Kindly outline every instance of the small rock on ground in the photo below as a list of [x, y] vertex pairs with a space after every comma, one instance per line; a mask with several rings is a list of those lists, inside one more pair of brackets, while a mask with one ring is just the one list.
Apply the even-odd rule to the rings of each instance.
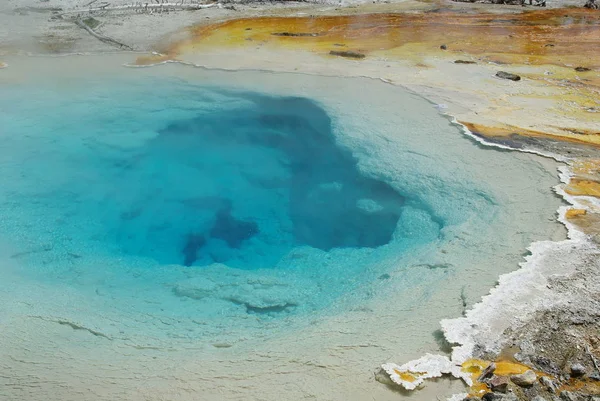
[[339, 56], [343, 57], [350, 58], [360, 59], [365, 58], [365, 54], [360, 53], [352, 51], [335, 51], [333, 50], [329, 52], [330, 55]]
[[572, 377], [580, 377], [585, 375], [586, 373], [586, 367], [579, 363], [573, 363], [570, 368]]
[[506, 392], [508, 388], [509, 381], [507, 377], [505, 376], [493, 376], [488, 382], [489, 385], [493, 392], [507, 393]]
[[543, 375], [540, 379], [540, 383], [545, 387], [545, 389], [551, 393], [555, 393], [558, 387], [554, 381], [548, 377]]
[[529, 370], [521, 374], [511, 376], [511, 381], [515, 384], [521, 387], [531, 387], [537, 380], [537, 375], [531, 370]]
[[477, 380], [481, 382], [482, 381], [485, 379], [492, 377], [493, 374], [496, 368], [496, 364], [493, 362], [492, 362], [484, 369], [480, 375]]
[[511, 393], [507, 394], [494, 393], [492, 392], [490, 393], [486, 393], [482, 398], [483, 401], [518, 401], [517, 396]]
[[522, 78], [518, 75], [502, 71], [498, 71], [496, 74], [496, 76], [500, 78], [514, 81], [518, 81]]
[[564, 391], [560, 393], [560, 400], [565, 401], [587, 401], [588, 397], [576, 392]]

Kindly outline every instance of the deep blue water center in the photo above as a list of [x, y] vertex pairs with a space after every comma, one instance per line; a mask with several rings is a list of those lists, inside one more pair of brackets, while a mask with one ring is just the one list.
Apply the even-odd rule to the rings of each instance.
[[125, 253], [153, 258], [163, 264], [198, 266], [220, 263], [239, 268], [256, 268], [272, 266], [293, 247], [305, 245], [327, 251], [333, 248], [350, 248], [377, 247], [390, 242], [401, 212], [403, 198], [386, 183], [362, 175], [351, 152], [336, 144], [330, 117], [318, 104], [306, 98], [275, 98], [252, 93], [236, 93], [245, 100], [243, 106], [225, 110], [199, 110], [196, 117], [166, 121], [155, 129], [157, 134], [134, 152], [113, 160], [111, 172], [96, 178], [108, 195], [89, 202], [79, 204], [81, 211], [90, 219], [102, 222], [108, 234]]

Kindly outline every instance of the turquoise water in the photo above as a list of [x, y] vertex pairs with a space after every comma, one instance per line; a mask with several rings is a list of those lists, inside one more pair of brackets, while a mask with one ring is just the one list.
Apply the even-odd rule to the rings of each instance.
[[[554, 221], [559, 201], [551, 192], [556, 180], [554, 162], [532, 155], [490, 150], [468, 139], [430, 103], [397, 87], [371, 80], [269, 73], [213, 71], [170, 65], [147, 69], [122, 68], [122, 57], [92, 56], [49, 59], [14, 59], [0, 74], [0, 366], [0, 398], [31, 400], [184, 400], [283, 399], [351, 400], [397, 400], [398, 394], [373, 380], [373, 370], [385, 361], [403, 362], [440, 349], [435, 335], [440, 319], [459, 316], [467, 304], [479, 301], [501, 274], [516, 269], [528, 244], [538, 239], [564, 238], [564, 229]], [[454, 391], [431, 387], [416, 394], [415, 399], [437, 399]]]
[[[69, 270], [98, 269], [95, 265], [74, 268], [98, 259], [147, 261], [147, 270], [169, 267], [179, 274], [185, 266], [202, 278], [205, 271], [220, 284], [219, 270], [274, 270], [270, 277], [287, 280], [285, 292], [307, 291], [303, 281], [328, 276], [332, 254], [344, 252], [345, 277], [354, 281], [366, 273], [376, 260], [400, 254], [438, 239], [443, 223], [415, 199], [408, 199], [381, 178], [360, 171], [357, 158], [347, 146], [338, 143], [330, 114], [315, 101], [308, 98], [277, 96], [198, 85], [164, 77], [150, 84], [145, 80], [101, 82], [87, 80], [84, 91], [79, 87], [58, 91], [50, 87], [9, 88], [0, 101], [0, 123], [7, 135], [0, 151], [0, 202], [5, 215], [0, 223], [0, 232], [19, 244], [12, 257], [47, 279], [79, 280], [81, 272], [69, 277]], [[234, 307], [243, 307], [247, 313], [262, 313], [270, 315], [322, 308], [355, 285], [328, 279], [312, 289], [309, 302], [300, 302], [272, 284], [261, 284], [266, 295], [257, 301], [230, 295], [222, 297]], [[173, 295], [204, 299], [206, 290], [184, 286], [174, 286]], [[215, 314], [223, 305], [212, 305], [194, 312]], [[123, 265], [123, 276], [127, 277], [128, 266]], [[297, 252], [308, 252], [312, 257], [304, 257]]]

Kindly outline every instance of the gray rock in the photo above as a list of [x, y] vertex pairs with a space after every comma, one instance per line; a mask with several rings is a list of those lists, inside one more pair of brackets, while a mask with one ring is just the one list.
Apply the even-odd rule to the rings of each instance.
[[582, 401], [587, 400], [587, 397], [577, 392], [563, 391], [560, 395], [560, 400], [567, 401]]
[[516, 375], [511, 376], [511, 381], [515, 384], [521, 387], [531, 387], [537, 380], [537, 375], [532, 370], [528, 370], [522, 374]]
[[503, 399], [503, 395], [501, 394], [495, 393], [491, 392], [493, 393], [486, 393], [482, 398], [483, 401], [502, 401]]
[[586, 374], [586, 370], [585, 366], [579, 363], [573, 363], [570, 368], [572, 377], [581, 377], [585, 375]]
[[540, 378], [540, 382], [545, 388], [545, 389], [551, 393], [555, 393], [557, 388], [558, 388], [557, 384], [551, 379], [549, 377], [543, 376]]
[[542, 356], [534, 355], [531, 359], [532, 362], [540, 368], [540, 370], [551, 374], [555, 376], [559, 376], [561, 372], [560, 367], [550, 359]]
[[447, 50], [447, 45], [444, 44], [440, 46], [440, 49], [445, 50]]
[[525, 340], [523, 340], [519, 345], [519, 347], [522, 353], [530, 354], [532, 355], [536, 353], [536, 350], [534, 345], [531, 341]]
[[533, 398], [532, 399], [531, 401], [547, 401], [546, 399], [538, 395]]
[[578, 72], [586, 72], [591, 71], [591, 69], [586, 67], [583, 67], [580, 66], [575, 68], [575, 70]]
[[493, 374], [496, 368], [496, 364], [493, 362], [484, 369], [480, 375], [477, 380], [481, 382], [488, 378], [492, 377]]
[[513, 81], [517, 81], [521, 80], [521, 77], [518, 75], [502, 71], [498, 71], [496, 74], [497, 77], [504, 79], [512, 80]]
[[510, 393], [506, 394], [503, 394], [492, 392], [488, 393], [486, 393], [482, 398], [483, 401], [518, 401], [517, 396], [514, 394]]
[[507, 392], [509, 381], [507, 377], [505, 376], [493, 376], [488, 382], [489, 385], [493, 392], [505, 393]]

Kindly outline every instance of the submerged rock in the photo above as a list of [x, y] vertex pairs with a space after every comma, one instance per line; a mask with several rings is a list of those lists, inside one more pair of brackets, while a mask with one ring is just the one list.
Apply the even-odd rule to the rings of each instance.
[[591, 69], [586, 67], [579, 66], [574, 69], [578, 72], [584, 72], [591, 71]]
[[518, 81], [522, 78], [518, 75], [502, 71], [498, 71], [496, 74], [497, 77], [514, 81]]
[[475, 61], [465, 60], [455, 60], [454, 63], [457, 64], [476, 64], [476, 62]]
[[527, 370], [527, 371], [521, 374], [511, 376], [511, 381], [515, 384], [521, 387], [531, 387], [537, 380], [537, 375], [531, 370]]
[[391, 379], [389, 375], [380, 366], [374, 373], [375, 380], [382, 384], [391, 386], [395, 384], [394, 383]]
[[101, 23], [100, 21], [92, 17], [87, 17], [89, 18], [83, 19], [83, 23], [89, 27], [89, 28], [94, 29], [98, 27]]
[[205, 245], [206, 241], [203, 235], [199, 234], [191, 233], [186, 236], [186, 242], [182, 252], [184, 256], [184, 266], [190, 266], [197, 260], [198, 256], [198, 251]]
[[447, 45], [444, 44], [440, 46], [440, 49], [443, 50], [447, 50]]
[[269, 275], [247, 272], [242, 275], [234, 269], [229, 268], [224, 265], [213, 265], [204, 269], [202, 275], [184, 280], [175, 284], [172, 289], [173, 293], [177, 296], [201, 301], [209, 299], [226, 301], [238, 306], [248, 314], [259, 314], [272, 315], [291, 312], [301, 305], [309, 295], [304, 289], [308, 287], [307, 283], [299, 283], [297, 276], [282, 278]]
[[210, 232], [211, 237], [212, 237], [224, 240], [231, 248], [240, 248], [242, 242], [251, 238], [260, 232], [257, 222], [251, 221], [247, 221], [239, 220], [232, 216], [230, 205], [220, 210], [217, 214], [215, 222]]

